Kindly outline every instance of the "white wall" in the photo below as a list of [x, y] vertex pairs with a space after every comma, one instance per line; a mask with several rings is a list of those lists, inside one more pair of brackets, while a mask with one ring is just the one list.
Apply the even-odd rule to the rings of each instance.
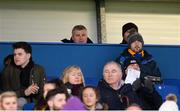
[[[85, 25], [88, 28], [89, 36], [96, 44], [97, 40], [96, 15], [95, 4], [94, 0], [0, 0], [0, 41], [20, 41], [20, 40], [36, 42], [60, 42], [61, 39], [66, 38], [70, 38], [71, 32], [73, 26], [79, 24]], [[120, 43], [122, 39], [121, 29], [123, 25], [128, 22], [133, 22], [137, 24], [139, 28], [139, 31], [143, 36], [146, 44], [180, 44], [180, 3], [168, 2], [123, 2], [120, 0], [105, 0], [106, 15], [106, 19], [107, 43]]]
[[180, 4], [177, 4], [169, 2], [140, 2], [119, 2], [115, 0], [106, 0], [106, 18], [107, 42], [110, 43], [120, 43], [122, 40], [122, 27], [125, 23], [129, 22], [133, 22], [138, 25], [139, 29], [139, 31], [142, 35], [146, 44], [176, 44], [180, 45], [180, 12], [179, 7], [180, 9]]
[[75, 25], [80, 24], [85, 25], [87, 28], [89, 33], [88, 34], [91, 39], [95, 42], [97, 42], [96, 20], [95, 5], [94, 0], [15, 0], [6, 0], [4, 1], [0, 1], [0, 41], [19, 41], [21, 40], [35, 42], [60, 42], [61, 39], [66, 38], [70, 38], [71, 34], [72, 27]]

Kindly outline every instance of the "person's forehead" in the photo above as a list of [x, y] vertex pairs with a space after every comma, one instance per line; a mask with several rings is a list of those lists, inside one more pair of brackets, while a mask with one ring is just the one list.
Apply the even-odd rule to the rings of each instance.
[[24, 52], [26, 51], [22, 48], [18, 48], [13, 50], [15, 51], [13, 52]]
[[17, 97], [13, 96], [8, 97], [1, 98], [2, 100], [2, 102], [7, 101], [17, 100]]
[[79, 73], [81, 73], [81, 70], [76, 68], [72, 68], [74, 69], [69, 70], [69, 75]]
[[138, 40], [136, 40], [132, 42], [132, 44], [135, 43], [141, 43], [141, 44], [143, 43]]
[[118, 68], [118, 65], [114, 63], [110, 63], [106, 65], [105, 68], [111, 68], [109, 69], [114, 68], [114, 69]]
[[83, 92], [89, 92], [87, 93], [92, 92], [96, 92], [91, 88], [86, 88], [86, 90], [85, 88]]
[[64, 93], [59, 93], [55, 95], [54, 98], [55, 99], [65, 98], [66, 97]]
[[133, 66], [138, 65], [139, 66], [137, 63], [132, 63], [130, 64], [128, 65], [131, 66], [129, 65]]
[[88, 31], [85, 29], [81, 30], [75, 30], [72, 32], [77, 33], [86, 33]]

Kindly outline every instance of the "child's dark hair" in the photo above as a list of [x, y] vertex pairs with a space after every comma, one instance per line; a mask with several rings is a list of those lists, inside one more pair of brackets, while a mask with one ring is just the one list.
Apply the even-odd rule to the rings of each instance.
[[66, 98], [66, 101], [69, 97], [69, 96], [67, 92], [67, 91], [62, 88], [57, 88], [52, 90], [51, 90], [47, 93], [46, 100], [47, 101], [54, 97], [56, 94], [65, 94]]
[[55, 78], [56, 79], [52, 79], [45, 82], [46, 83], [54, 84], [56, 88], [62, 88], [66, 89], [66, 87], [61, 79]]
[[81, 95], [81, 99], [83, 102], [83, 97], [82, 99], [83, 95], [83, 91], [88, 88], [93, 89], [93, 91], [94, 91], [96, 95], [96, 99], [99, 100], [100, 98], [100, 93], [98, 89], [94, 86], [89, 86], [91, 85], [87, 86], [82, 89]]

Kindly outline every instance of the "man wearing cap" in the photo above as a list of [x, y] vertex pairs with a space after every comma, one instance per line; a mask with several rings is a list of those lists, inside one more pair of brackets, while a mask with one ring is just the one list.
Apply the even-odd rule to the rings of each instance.
[[117, 62], [119, 62], [124, 68], [125, 60], [126, 60], [130, 58], [132, 58], [136, 59], [140, 62], [141, 66], [141, 72], [140, 77], [144, 79], [145, 78], [151, 78], [153, 76], [155, 81], [159, 81], [161, 76], [161, 73], [158, 66], [157, 65], [157, 64], [153, 57], [148, 52], [143, 49], [144, 43], [143, 39], [141, 35], [138, 33], [136, 32], [128, 36], [128, 48], [127, 48], [121, 53], [120, 57], [117, 58]]
[[128, 35], [134, 32], [138, 32], [138, 28], [137, 25], [131, 22], [127, 22], [129, 23], [124, 24], [122, 28], [122, 35], [123, 39], [121, 43], [122, 44], [127, 44], [128, 40], [127, 39]]
[[[133, 82], [135, 90], [138, 90], [141, 83], [145, 83], [147, 87], [147, 92], [152, 93], [154, 88], [152, 82], [160, 82], [161, 78], [161, 73], [157, 64], [153, 57], [148, 52], [143, 49], [144, 43], [142, 36], [138, 33], [137, 32], [130, 34], [128, 37], [128, 47], [121, 53], [120, 57], [117, 58], [117, 62], [121, 64], [123, 68], [124, 72], [128, 66], [128, 64], [127, 66], [128, 60], [135, 59], [133, 60], [137, 60], [140, 67], [140, 72], [139, 81], [135, 81], [134, 84]], [[147, 94], [146, 92], [145, 94]], [[153, 95], [152, 97], [154, 97]]]

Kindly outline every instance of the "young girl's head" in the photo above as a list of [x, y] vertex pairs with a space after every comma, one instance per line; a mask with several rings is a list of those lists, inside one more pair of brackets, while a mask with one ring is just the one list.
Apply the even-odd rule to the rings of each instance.
[[67, 69], [66, 67], [63, 73], [62, 78], [63, 82], [65, 83], [69, 82], [69, 83], [74, 85], [79, 84], [84, 84], [84, 79], [83, 74], [79, 66], [73, 65], [72, 66], [68, 66]]
[[1, 108], [3, 110], [17, 110], [18, 108], [17, 96], [15, 92], [11, 91], [8, 91], [1, 94], [0, 102]]
[[96, 87], [92, 86], [87, 86], [83, 88], [81, 96], [81, 99], [88, 109], [96, 110], [94, 109], [96, 109], [96, 105], [100, 98], [100, 96], [99, 92]]

